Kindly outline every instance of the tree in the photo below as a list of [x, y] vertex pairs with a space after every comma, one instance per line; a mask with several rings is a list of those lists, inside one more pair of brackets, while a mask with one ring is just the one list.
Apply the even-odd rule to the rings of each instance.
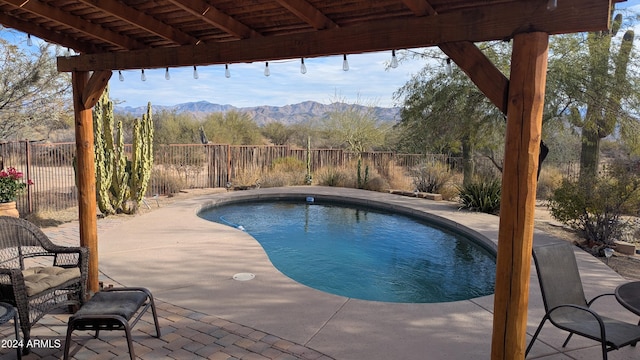
[[[4, 140], [20, 138], [47, 138], [53, 130], [72, 126], [71, 118], [73, 113], [70, 107], [70, 76], [65, 73], [58, 73], [54, 56], [60, 55], [57, 47], [45, 43], [32, 51], [32, 47], [24, 47], [19, 44], [13, 44], [0, 37], [0, 139]], [[10, 30], [2, 29], [3, 32], [10, 33]]]
[[[394, 94], [395, 98], [402, 102], [401, 120], [397, 127], [402, 133], [400, 145], [402, 151], [422, 153], [429, 152], [451, 154], [461, 154], [463, 159], [464, 182], [468, 184], [474, 172], [473, 156], [481, 150], [492, 153], [503, 147], [504, 116], [495, 106], [494, 107], [461, 70], [455, 69], [450, 72], [439, 66], [434, 66], [432, 61]], [[431, 50], [422, 55], [431, 60], [438, 55]], [[495, 53], [488, 45], [485, 50]], [[499, 58], [496, 54], [492, 58]]]
[[262, 135], [269, 139], [273, 145], [284, 145], [288, 144], [291, 138], [295, 131], [292, 127], [278, 122], [272, 122], [264, 125], [261, 130]]
[[640, 94], [640, 78], [636, 73], [629, 71], [628, 67], [634, 56], [632, 52], [634, 36], [633, 30], [628, 30], [619, 38], [618, 33], [622, 25], [622, 14], [617, 14], [614, 19], [611, 31], [606, 31], [554, 36], [551, 43], [548, 89], [548, 94], [555, 99], [557, 115], [567, 118], [570, 124], [581, 132], [580, 175], [584, 183], [592, 183], [586, 178], [593, 178], [597, 175], [600, 153], [601, 140], [614, 134], [631, 145], [638, 142], [638, 117], [633, 113]]
[[333, 102], [333, 108], [321, 122], [320, 128], [327, 139], [332, 146], [341, 147], [345, 147], [350, 151], [358, 154], [384, 144], [385, 135], [389, 130], [391, 126], [383, 123], [374, 117], [374, 106], [360, 106], [357, 101], [353, 104], [347, 104], [341, 101]]
[[235, 145], [255, 145], [264, 144], [264, 140], [260, 132], [260, 129], [256, 123], [249, 114], [236, 111], [230, 111], [226, 113], [217, 113], [209, 114], [202, 125], [210, 141], [214, 143], [221, 143]]

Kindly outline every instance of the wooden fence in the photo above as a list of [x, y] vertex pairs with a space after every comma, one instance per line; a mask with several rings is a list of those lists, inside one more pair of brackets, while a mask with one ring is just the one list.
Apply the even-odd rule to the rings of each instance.
[[[298, 149], [287, 146], [241, 146], [208, 144], [158, 145], [154, 150], [154, 163], [148, 195], [163, 195], [183, 189], [224, 187], [238, 179], [247, 172], [259, 172], [269, 169], [275, 160], [287, 157], [293, 157], [306, 163], [307, 149]], [[25, 174], [25, 179], [31, 179], [34, 184], [29, 186], [26, 194], [17, 199], [18, 208], [22, 215], [37, 212], [64, 210], [77, 205], [77, 193], [73, 163], [75, 155], [75, 143], [58, 143], [52, 144], [26, 141], [0, 143], [0, 157], [4, 167], [14, 167]], [[381, 174], [389, 174], [391, 164], [397, 169], [404, 171], [426, 161], [446, 163], [453, 169], [460, 169], [460, 159], [438, 154], [399, 154], [392, 152], [364, 152], [361, 157]], [[355, 160], [356, 155], [341, 149], [312, 149], [310, 153], [312, 173], [327, 166], [339, 167], [344, 166]]]

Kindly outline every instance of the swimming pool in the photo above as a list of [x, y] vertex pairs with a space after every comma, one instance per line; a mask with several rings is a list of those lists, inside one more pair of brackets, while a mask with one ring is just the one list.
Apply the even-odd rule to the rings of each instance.
[[258, 201], [235, 203], [205, 209], [199, 215], [206, 219], [242, 229], [254, 237], [262, 246], [276, 268], [295, 281], [319, 290], [347, 297], [376, 301], [412, 303], [427, 303], [457, 301], [493, 294], [495, 279], [495, 255], [475, 241], [430, 222], [373, 208], [329, 202], [298, 201]]

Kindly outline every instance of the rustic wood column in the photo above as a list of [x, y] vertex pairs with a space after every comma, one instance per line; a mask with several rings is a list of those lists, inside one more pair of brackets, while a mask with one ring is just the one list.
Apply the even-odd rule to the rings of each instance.
[[526, 345], [526, 334], [530, 269], [531, 264], [538, 161], [547, 67], [548, 45], [548, 34], [538, 32], [519, 34], [514, 37], [508, 100], [505, 157], [503, 171], [495, 294], [493, 332], [491, 360], [506, 360], [523, 359]]
[[94, 155], [94, 138], [92, 114], [91, 108], [86, 108], [83, 96], [89, 81], [89, 72], [77, 72], [73, 71], [72, 76], [75, 122], [76, 148], [76, 167], [78, 194], [80, 246], [86, 246], [89, 250], [89, 268], [87, 289], [91, 294], [99, 291], [98, 278], [98, 258], [96, 194]]

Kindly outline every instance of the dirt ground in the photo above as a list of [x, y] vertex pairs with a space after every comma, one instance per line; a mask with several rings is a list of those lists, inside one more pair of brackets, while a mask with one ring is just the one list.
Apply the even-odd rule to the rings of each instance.
[[[536, 228], [562, 239], [573, 242], [579, 242], [581, 239], [575, 232], [552, 219], [545, 205], [540, 204], [536, 207], [535, 226]], [[607, 261], [604, 257], [598, 259], [607, 264], [615, 271], [625, 278], [631, 280], [640, 280], [640, 255], [629, 256], [615, 252], [613, 256]]]
[[[569, 241], [576, 242], [580, 240], [579, 236], [576, 233], [560, 224], [551, 217], [546, 207], [542, 204], [538, 204], [536, 211], [535, 227], [559, 238]], [[138, 214], [143, 214], [167, 205], [175, 201], [197, 196], [221, 192], [225, 192], [227, 190], [220, 188], [214, 189], [196, 189], [186, 190], [172, 196], [160, 196], [156, 198], [150, 198], [146, 199], [146, 203], [141, 206]], [[608, 261], [609, 266], [625, 278], [632, 280], [640, 280], [640, 255], [631, 256], [615, 253]], [[30, 216], [28, 219], [42, 227], [56, 226], [65, 222], [73, 221], [77, 219], [77, 207], [63, 212], [59, 212], [51, 214], [42, 214], [38, 216]], [[121, 214], [112, 216], [131, 217], [131, 215], [125, 215]], [[598, 258], [602, 261], [606, 263], [606, 258]]]

